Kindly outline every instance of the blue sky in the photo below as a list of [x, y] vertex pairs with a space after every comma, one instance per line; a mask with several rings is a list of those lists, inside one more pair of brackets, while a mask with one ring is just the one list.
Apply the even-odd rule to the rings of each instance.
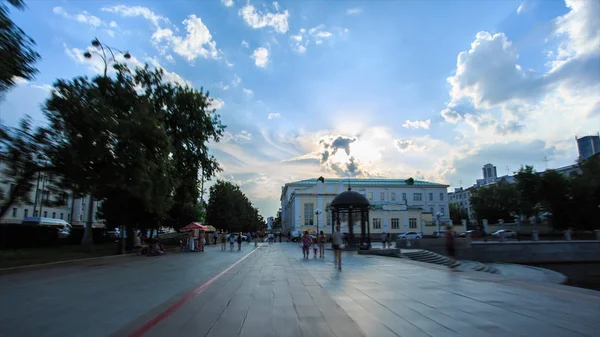
[[167, 72], [167, 79], [209, 90], [227, 128], [226, 138], [211, 148], [225, 170], [219, 176], [237, 183], [266, 216], [274, 215], [278, 207], [280, 188], [285, 182], [320, 176], [334, 176], [418, 178], [449, 184], [453, 188], [471, 185], [481, 174], [481, 166], [491, 161], [502, 175], [528, 163], [543, 171], [546, 157], [550, 168], [572, 164], [578, 157], [574, 137], [600, 131], [600, 25], [595, 15], [600, 12], [600, 1], [276, 1], [130, 1], [30, 1], [28, 11], [11, 13], [12, 18], [36, 41], [42, 58], [37, 78], [10, 91], [0, 106], [1, 122], [12, 126], [26, 113], [43, 124], [40, 108], [54, 79], [94, 74], [102, 69], [98, 60], [87, 61], [81, 56], [95, 36], [108, 45], [130, 51], [133, 66], [146, 62]]

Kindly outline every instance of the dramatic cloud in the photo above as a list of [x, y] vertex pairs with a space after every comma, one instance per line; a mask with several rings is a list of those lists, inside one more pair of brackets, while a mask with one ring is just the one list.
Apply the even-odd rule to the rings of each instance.
[[239, 10], [239, 14], [243, 19], [247, 25], [254, 29], [258, 29], [268, 27], [272, 28], [276, 32], [280, 34], [285, 34], [289, 28], [288, 22], [290, 16], [288, 10], [280, 11], [278, 3], [273, 2], [275, 12], [271, 12], [267, 11], [265, 12], [257, 10], [254, 6], [249, 3]]
[[418, 128], [429, 129], [431, 122], [431, 120], [429, 119], [427, 120], [421, 121], [417, 120], [413, 121], [407, 120], [402, 126], [402, 127], [407, 128], [413, 128], [417, 129]]
[[186, 29], [187, 33], [185, 37], [175, 35], [172, 30], [167, 28], [163, 29], [158, 29], [152, 36], [153, 43], [164, 53], [167, 48], [172, 48], [173, 51], [183, 57], [190, 62], [199, 57], [216, 59], [220, 57], [216, 47], [216, 43], [212, 38], [210, 31], [204, 24], [201, 19], [194, 15], [191, 15], [182, 22]]
[[279, 119], [281, 117], [280, 114], [281, 113], [270, 113], [269, 112], [268, 117], [269, 120], [274, 119]]
[[255, 61], [255, 65], [259, 67], [264, 68], [266, 67], [269, 61], [269, 52], [266, 48], [262, 47], [258, 47], [260, 48], [255, 49], [252, 55], [251, 56], [254, 60]]

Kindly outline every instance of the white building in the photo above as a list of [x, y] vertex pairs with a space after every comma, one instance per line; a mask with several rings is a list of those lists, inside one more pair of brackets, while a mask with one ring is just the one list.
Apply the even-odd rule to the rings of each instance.
[[267, 220], [267, 229], [270, 230], [274, 227], [273, 226], [274, 217], [268, 217]]
[[[50, 185], [49, 176], [42, 174], [38, 174], [33, 182], [33, 187], [30, 192], [29, 199], [32, 203], [14, 203], [0, 220], [3, 223], [21, 223], [25, 217], [37, 216], [64, 220], [74, 225], [84, 225], [88, 218], [88, 214], [89, 196], [73, 199], [71, 195], [70, 191], [61, 191], [57, 193], [52, 193], [48, 187]], [[12, 178], [7, 176], [6, 167], [3, 156], [0, 156], [0, 187], [6, 198], [15, 186]], [[94, 202], [93, 220], [95, 225], [102, 225], [101, 221], [96, 222], [96, 214], [98, 207], [98, 202]], [[49, 202], [53, 207], [48, 206]]]
[[474, 213], [471, 207], [470, 203], [470, 199], [471, 193], [476, 187], [470, 187], [465, 189], [461, 188], [455, 188], [455, 191], [448, 194], [449, 203], [457, 205], [461, 207], [467, 211], [468, 216], [468, 220], [474, 220]]
[[[426, 234], [432, 233], [437, 229], [434, 220], [439, 212], [439, 220], [442, 224], [450, 222], [448, 208], [447, 185], [415, 180], [411, 186], [403, 179], [364, 179], [326, 178], [323, 183], [317, 179], [310, 179], [287, 183], [282, 187], [281, 204], [282, 232], [287, 233], [296, 230], [308, 230], [312, 232], [316, 231], [317, 227], [327, 233], [331, 232], [332, 219], [331, 212], [327, 212], [327, 207], [336, 196], [350, 188], [366, 196], [373, 208], [369, 213], [369, 227], [372, 234], [383, 233], [398, 233], [410, 231], [422, 232]], [[348, 226], [342, 222], [342, 227]]]

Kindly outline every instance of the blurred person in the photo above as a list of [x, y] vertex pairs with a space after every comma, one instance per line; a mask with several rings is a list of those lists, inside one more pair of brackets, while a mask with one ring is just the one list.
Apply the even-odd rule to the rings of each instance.
[[336, 268], [341, 271], [341, 265], [342, 261], [341, 260], [342, 246], [344, 239], [341, 232], [340, 231], [340, 226], [338, 225], [336, 226], [336, 230], [332, 235], [332, 247], [334, 251], [334, 263]]

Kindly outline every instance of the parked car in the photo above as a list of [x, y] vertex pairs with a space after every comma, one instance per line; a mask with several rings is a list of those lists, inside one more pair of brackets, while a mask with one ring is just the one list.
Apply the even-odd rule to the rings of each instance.
[[405, 232], [407, 233], [403, 233], [399, 234], [397, 238], [403, 240], [409, 240], [407, 239], [413, 240], [417, 240], [422, 238], [422, 234], [421, 233], [413, 232]]
[[506, 238], [513, 237], [517, 237], [517, 233], [511, 230], [499, 230], [491, 234], [492, 236], [496, 238], [500, 236], [500, 233], [504, 233], [504, 237]]
[[471, 233], [471, 236], [472, 238], [475, 232], [474, 230], [469, 230], [465, 232], [459, 234], [459, 237], [466, 237], [468, 232], [470, 235]]

